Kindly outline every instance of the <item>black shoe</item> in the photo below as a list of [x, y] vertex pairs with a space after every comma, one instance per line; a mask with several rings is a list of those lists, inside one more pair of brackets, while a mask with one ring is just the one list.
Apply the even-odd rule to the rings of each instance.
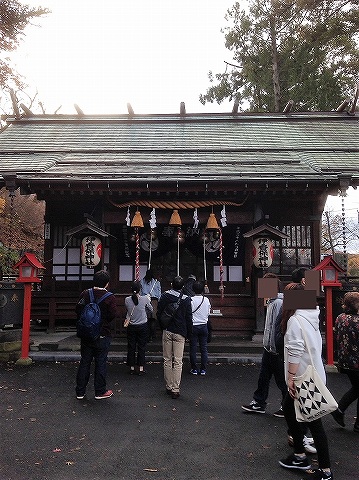
[[253, 413], [257, 413], [264, 414], [265, 412], [265, 408], [261, 406], [256, 402], [253, 399], [252, 402], [248, 405], [242, 405], [241, 409], [242, 408], [245, 412]]
[[331, 414], [336, 422], [340, 425], [340, 426], [345, 427], [344, 418], [344, 413], [343, 413], [338, 409], [334, 411], [330, 413]]
[[279, 463], [282, 467], [290, 469], [308, 470], [312, 467], [308, 461], [307, 457], [301, 458], [295, 455], [296, 454], [291, 454], [286, 458], [279, 461]]
[[354, 432], [359, 433], [359, 424], [357, 421], [354, 425], [354, 429], [353, 427]]
[[171, 396], [173, 400], [174, 399], [178, 399], [180, 395], [180, 393], [178, 392], [172, 392]]
[[310, 475], [304, 479], [300, 479], [303, 480], [333, 480], [334, 477], [333, 476], [332, 472], [328, 473], [324, 472], [320, 469], [314, 469], [306, 472], [306, 473]]
[[172, 395], [172, 390], [166, 388], [166, 394], [168, 395]]
[[280, 418], [284, 418], [284, 413], [282, 408], [282, 406], [279, 410], [273, 413], [273, 416]]

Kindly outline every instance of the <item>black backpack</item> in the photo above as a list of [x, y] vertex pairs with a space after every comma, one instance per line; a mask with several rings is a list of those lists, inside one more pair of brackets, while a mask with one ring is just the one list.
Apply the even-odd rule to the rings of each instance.
[[106, 292], [101, 298], [96, 301], [93, 288], [88, 290], [90, 302], [84, 306], [81, 313], [77, 323], [77, 336], [82, 339], [93, 340], [98, 339], [100, 335], [101, 321], [101, 311], [99, 306], [100, 302], [112, 294], [111, 292]]
[[179, 297], [177, 301], [169, 303], [165, 306], [160, 316], [159, 321], [160, 326], [162, 330], [166, 330], [174, 318], [177, 311], [179, 307], [183, 294], [183, 292], [181, 292]]

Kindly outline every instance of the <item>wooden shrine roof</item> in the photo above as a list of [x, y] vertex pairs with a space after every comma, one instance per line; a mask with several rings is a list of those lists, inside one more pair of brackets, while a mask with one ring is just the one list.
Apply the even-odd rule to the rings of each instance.
[[15, 174], [17, 184], [53, 184], [105, 182], [118, 185], [130, 182], [166, 182], [170, 181], [201, 182], [248, 182], [325, 183], [337, 186], [339, 177], [348, 176], [350, 185], [359, 185], [359, 117], [346, 112], [306, 113], [286, 113], [270, 114], [264, 113], [157, 115], [34, 115], [8, 119], [8, 125], [0, 132], [0, 177]]

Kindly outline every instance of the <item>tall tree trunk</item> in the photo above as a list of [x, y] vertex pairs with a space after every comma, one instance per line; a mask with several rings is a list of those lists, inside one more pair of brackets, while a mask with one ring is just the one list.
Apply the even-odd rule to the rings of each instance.
[[272, 68], [273, 72], [272, 76], [273, 82], [274, 104], [274, 112], [280, 112], [280, 87], [279, 78], [278, 57], [276, 31], [275, 16], [271, 14], [269, 18], [270, 26], [271, 47], [272, 53]]
[[333, 241], [332, 237], [330, 224], [329, 213], [330, 212], [326, 211], [325, 214], [327, 225], [328, 238], [330, 246], [331, 253], [333, 258], [335, 253]]

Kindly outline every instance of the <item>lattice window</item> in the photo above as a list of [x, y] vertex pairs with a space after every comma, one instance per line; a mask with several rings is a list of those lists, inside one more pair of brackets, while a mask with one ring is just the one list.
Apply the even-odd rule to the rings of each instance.
[[[53, 261], [52, 273], [57, 281], [69, 281], [92, 280], [94, 273], [94, 269], [82, 265], [80, 255], [81, 239], [73, 237], [69, 238], [65, 233], [73, 227], [57, 225], [53, 227]], [[108, 239], [102, 239], [103, 247], [104, 262], [105, 266], [108, 266], [109, 260], [109, 254]]]
[[280, 229], [290, 237], [281, 241], [275, 241], [274, 246], [274, 258], [271, 270], [272, 271], [282, 275], [290, 275], [295, 268], [302, 266], [306, 266], [308, 267], [312, 265], [312, 240], [311, 227], [308, 225], [292, 225], [283, 227]]

